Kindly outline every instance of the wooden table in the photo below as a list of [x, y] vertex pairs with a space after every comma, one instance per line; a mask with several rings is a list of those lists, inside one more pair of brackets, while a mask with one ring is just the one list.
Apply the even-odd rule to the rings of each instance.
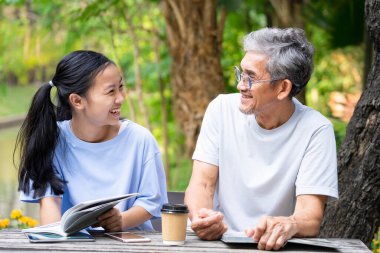
[[[187, 233], [186, 242], [184, 246], [167, 246], [162, 244], [161, 233], [149, 233], [139, 232], [143, 235], [150, 238], [152, 242], [146, 243], [125, 243], [117, 241], [101, 235], [96, 235], [96, 241], [92, 242], [46, 243], [30, 243], [26, 237], [18, 230], [2, 230], [0, 233], [0, 251], [29, 252], [33, 251], [44, 252], [131, 252], [267, 252], [257, 250], [256, 245], [228, 245], [220, 241], [205, 241], [199, 240], [197, 236], [193, 233]], [[342, 246], [335, 250], [325, 248], [308, 246], [294, 245], [287, 244], [280, 252], [343, 252], [348, 253], [352, 252], [359, 253], [363, 252], [368, 253], [372, 252], [359, 240], [353, 239], [330, 239], [338, 243]]]

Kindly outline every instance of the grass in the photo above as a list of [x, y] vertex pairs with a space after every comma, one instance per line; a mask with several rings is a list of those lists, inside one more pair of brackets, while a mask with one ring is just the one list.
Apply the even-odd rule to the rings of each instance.
[[8, 86], [0, 83], [0, 118], [4, 118], [13, 116], [22, 115], [26, 114], [31, 102], [33, 96], [38, 87], [36, 86]]

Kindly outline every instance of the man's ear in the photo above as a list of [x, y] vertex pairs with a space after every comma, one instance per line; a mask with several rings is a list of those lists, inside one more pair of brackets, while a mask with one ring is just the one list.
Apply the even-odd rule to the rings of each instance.
[[84, 105], [82, 104], [84, 103], [83, 99], [80, 95], [73, 93], [69, 95], [69, 101], [71, 105], [74, 109], [82, 109]]
[[278, 96], [277, 96], [279, 100], [284, 100], [282, 99], [288, 98], [288, 97], [290, 93], [292, 88], [292, 84], [290, 80], [288, 79], [284, 79], [280, 84], [278, 90]]

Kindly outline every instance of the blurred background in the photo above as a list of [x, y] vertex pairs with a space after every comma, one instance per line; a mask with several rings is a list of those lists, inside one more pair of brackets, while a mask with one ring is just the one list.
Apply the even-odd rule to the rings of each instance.
[[58, 61], [72, 50], [87, 49], [101, 52], [113, 60], [123, 70], [127, 91], [127, 98], [122, 110], [122, 116], [149, 128], [160, 145], [166, 172], [169, 191], [184, 191], [188, 183], [192, 165], [191, 156], [207, 104], [220, 93], [236, 92], [236, 84], [232, 70], [234, 65], [239, 65], [244, 54], [241, 43], [245, 34], [264, 27], [299, 27], [305, 30], [308, 37], [315, 47], [314, 72], [305, 93], [298, 98], [309, 106], [319, 111], [331, 120], [334, 125], [338, 149], [344, 137], [346, 126], [364, 87], [372, 57], [373, 50], [364, 27], [364, 0], [274, 0], [270, 1], [260, 0], [195, 0], [181, 1], [163, 0], [159, 1], [147, 0], [0, 0], [0, 206], [0, 216], [6, 216], [13, 208], [21, 208], [27, 215], [38, 217], [37, 206], [18, 202], [16, 158], [13, 162], [14, 145], [18, 130], [34, 93], [39, 86], [52, 78]]

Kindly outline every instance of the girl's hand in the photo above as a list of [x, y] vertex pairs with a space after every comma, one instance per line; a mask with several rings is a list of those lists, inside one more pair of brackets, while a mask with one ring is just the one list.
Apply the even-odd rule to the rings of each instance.
[[97, 218], [98, 222], [97, 225], [101, 226], [102, 227], [108, 232], [117, 232], [122, 231], [122, 214], [119, 209], [115, 208], [112, 208], [112, 209], [101, 215]]

